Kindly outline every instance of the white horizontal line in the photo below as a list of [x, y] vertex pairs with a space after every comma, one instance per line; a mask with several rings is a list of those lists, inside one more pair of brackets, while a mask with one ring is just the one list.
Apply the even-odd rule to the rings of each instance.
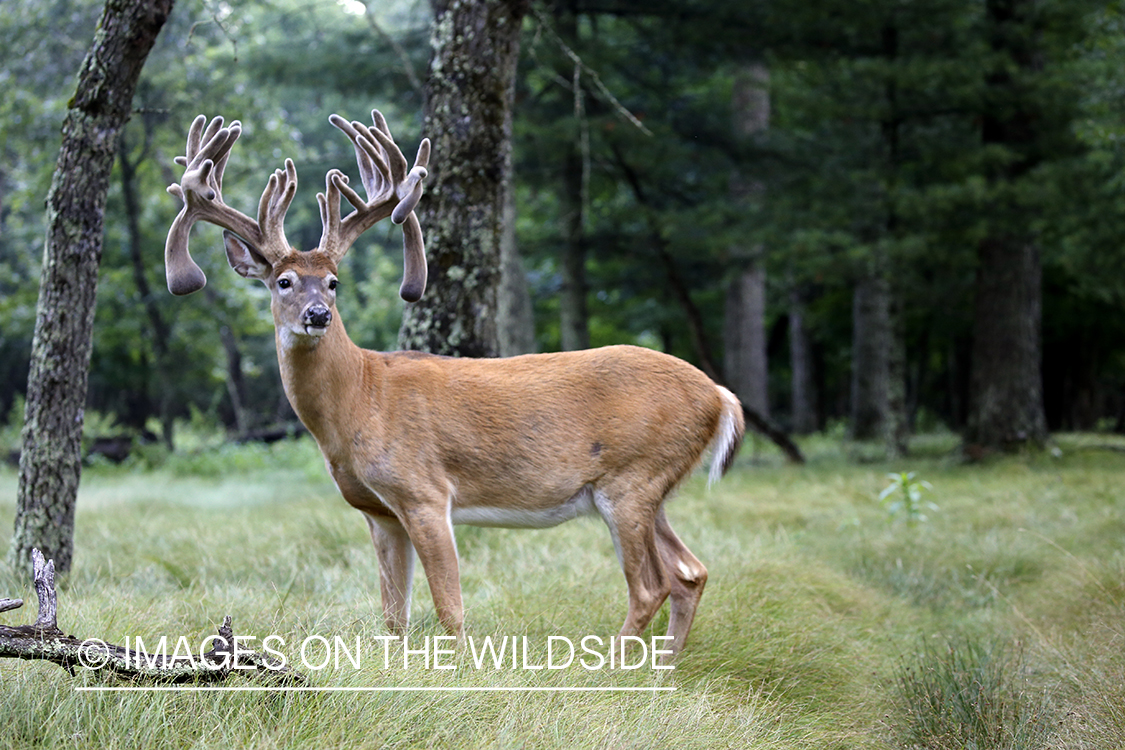
[[668, 692], [677, 691], [676, 687], [522, 687], [517, 686], [479, 687], [420, 687], [416, 686], [364, 687], [240, 686], [95, 686], [93, 687], [75, 687], [76, 692]]

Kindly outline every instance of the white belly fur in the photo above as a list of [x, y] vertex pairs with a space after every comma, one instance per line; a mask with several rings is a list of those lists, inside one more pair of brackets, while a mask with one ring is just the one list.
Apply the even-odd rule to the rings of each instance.
[[587, 486], [563, 503], [554, 507], [539, 509], [530, 509], [479, 505], [464, 507], [452, 507], [451, 518], [453, 524], [492, 527], [517, 528], [543, 528], [552, 527], [583, 515], [597, 515], [599, 512], [594, 503], [594, 493], [592, 487]]

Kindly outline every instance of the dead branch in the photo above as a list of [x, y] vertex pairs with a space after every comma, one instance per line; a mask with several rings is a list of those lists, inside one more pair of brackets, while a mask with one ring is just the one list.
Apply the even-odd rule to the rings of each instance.
[[[36, 623], [24, 626], [0, 626], [0, 657], [47, 661], [59, 665], [73, 675], [76, 667], [107, 672], [116, 676], [134, 680], [143, 679], [174, 683], [223, 681], [232, 673], [264, 677], [284, 684], [303, 685], [309, 683], [305, 676], [266, 656], [240, 647], [234, 635], [230, 615], [226, 616], [217, 633], [204, 641], [212, 643], [212, 648], [204, 653], [182, 655], [148, 654], [108, 643], [96, 638], [82, 639], [66, 634], [57, 627], [57, 596], [54, 579], [54, 561], [46, 561], [41, 552], [36, 548], [33, 552], [34, 579], [39, 609]], [[24, 602], [19, 599], [0, 599], [0, 612], [20, 608]]]

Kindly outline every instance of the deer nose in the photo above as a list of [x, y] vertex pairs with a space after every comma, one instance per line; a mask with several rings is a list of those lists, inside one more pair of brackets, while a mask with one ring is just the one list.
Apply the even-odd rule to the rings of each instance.
[[327, 306], [320, 304], [314, 304], [305, 310], [304, 315], [304, 324], [307, 326], [323, 328], [327, 327], [332, 317], [331, 312]]

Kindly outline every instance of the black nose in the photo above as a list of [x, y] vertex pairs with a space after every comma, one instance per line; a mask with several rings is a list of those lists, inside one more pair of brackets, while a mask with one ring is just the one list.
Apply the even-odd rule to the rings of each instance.
[[317, 327], [326, 327], [329, 323], [331, 319], [331, 312], [325, 305], [313, 305], [306, 310], [304, 316], [306, 325]]

